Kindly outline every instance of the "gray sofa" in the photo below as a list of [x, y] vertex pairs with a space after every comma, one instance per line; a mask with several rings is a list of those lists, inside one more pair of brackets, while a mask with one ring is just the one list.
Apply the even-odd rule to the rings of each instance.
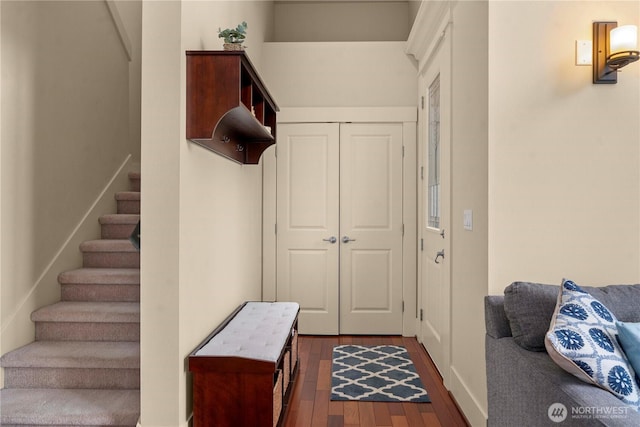
[[[640, 413], [607, 391], [586, 383], [566, 372], [555, 364], [544, 349], [544, 336], [550, 324], [559, 291], [559, 286], [522, 282], [516, 282], [506, 287], [504, 296], [485, 296], [486, 350], [486, 362], [488, 397], [488, 425], [509, 427], [520, 426], [617, 426], [621, 427], [640, 426]], [[604, 287], [581, 287], [612, 311], [621, 322], [640, 322], [640, 285], [612, 285]]]

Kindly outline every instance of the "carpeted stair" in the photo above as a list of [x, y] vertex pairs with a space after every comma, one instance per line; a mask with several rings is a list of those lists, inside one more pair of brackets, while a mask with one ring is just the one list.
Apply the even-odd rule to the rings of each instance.
[[6, 426], [136, 426], [140, 410], [140, 306], [140, 255], [128, 239], [140, 217], [140, 174], [129, 173], [130, 191], [115, 194], [118, 213], [100, 217], [101, 239], [84, 242], [79, 246], [83, 257], [83, 268], [61, 273], [58, 278], [61, 288], [61, 301], [32, 312], [31, 320], [35, 322], [36, 341], [2, 356], [0, 364], [4, 369], [5, 383], [0, 393], [0, 425]]

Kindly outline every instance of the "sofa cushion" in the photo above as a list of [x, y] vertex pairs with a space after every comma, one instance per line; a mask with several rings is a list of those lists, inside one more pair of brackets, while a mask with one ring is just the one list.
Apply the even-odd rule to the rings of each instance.
[[635, 372], [617, 342], [616, 316], [602, 303], [571, 281], [565, 279], [561, 287], [549, 330], [545, 338], [545, 344], [550, 357], [561, 367], [585, 382], [593, 384], [610, 391], [624, 402], [640, 409], [640, 394], [635, 378]]
[[527, 350], [534, 351], [545, 351], [544, 337], [548, 329], [556, 302], [559, 287], [557, 286], [526, 282], [514, 282], [504, 290], [504, 309], [511, 328], [511, 333], [516, 343]]
[[640, 387], [640, 323], [621, 322], [617, 322], [618, 338], [624, 352], [636, 373], [636, 381]]
[[[504, 290], [504, 308], [515, 342], [522, 347], [531, 351], [545, 351], [544, 341], [557, 301], [559, 286], [554, 285], [526, 282], [514, 282]], [[640, 322], [640, 311], [637, 307], [640, 301], [640, 284], [633, 285], [612, 285], [601, 287], [591, 287], [585, 286], [581, 288], [600, 301], [612, 311], [619, 320], [627, 322]]]

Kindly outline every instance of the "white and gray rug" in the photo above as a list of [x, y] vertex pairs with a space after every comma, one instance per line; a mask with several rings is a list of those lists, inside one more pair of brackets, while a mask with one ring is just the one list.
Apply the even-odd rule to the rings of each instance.
[[430, 402], [430, 399], [418, 375], [407, 351], [404, 347], [391, 345], [370, 346], [348, 345], [334, 346], [332, 358], [332, 377], [331, 400], [340, 401], [358, 400], [365, 401], [394, 402]]

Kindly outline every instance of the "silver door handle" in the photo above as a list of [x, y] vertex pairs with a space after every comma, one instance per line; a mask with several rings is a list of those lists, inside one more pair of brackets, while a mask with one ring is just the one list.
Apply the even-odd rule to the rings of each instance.
[[345, 235], [341, 240], [343, 243], [347, 243], [352, 241], [356, 241], [356, 239], [352, 239]]
[[337, 238], [334, 236], [329, 237], [331, 238], [325, 238], [321, 240], [331, 243], [332, 244], [333, 244], [337, 242]]
[[438, 261], [440, 257], [445, 258], [445, 253], [444, 249], [438, 252], [437, 253], [434, 261], [435, 261], [436, 265], [437, 264], [441, 263]]

